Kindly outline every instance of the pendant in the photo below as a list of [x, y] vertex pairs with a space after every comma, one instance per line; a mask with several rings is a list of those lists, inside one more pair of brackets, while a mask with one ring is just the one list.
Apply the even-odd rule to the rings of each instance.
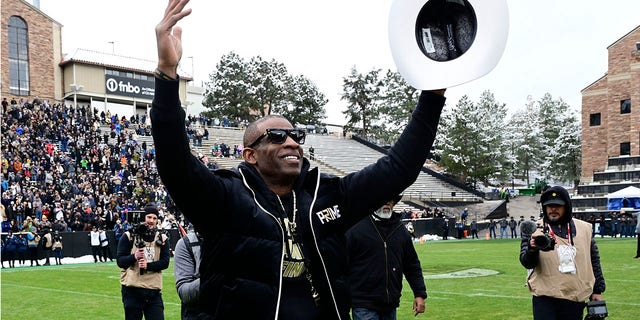
[[291, 222], [289, 222], [289, 228], [291, 233], [295, 238], [296, 234], [296, 224], [297, 223], [289, 221]]

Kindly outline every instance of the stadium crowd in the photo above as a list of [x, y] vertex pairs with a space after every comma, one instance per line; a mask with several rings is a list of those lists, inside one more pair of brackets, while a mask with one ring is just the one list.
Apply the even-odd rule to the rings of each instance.
[[119, 231], [128, 225], [129, 211], [140, 210], [148, 203], [155, 203], [160, 211], [161, 225], [167, 229], [183, 222], [165, 189], [159, 181], [155, 165], [155, 151], [153, 146], [138, 142], [138, 135], [150, 135], [150, 129], [146, 124], [146, 116], [120, 117], [81, 106], [75, 107], [59, 103], [51, 104], [36, 97], [32, 101], [21, 99], [2, 100], [1, 187], [2, 232], [28, 232], [34, 228], [39, 232], [49, 229], [60, 232], [91, 231], [93, 226], [101, 229]]

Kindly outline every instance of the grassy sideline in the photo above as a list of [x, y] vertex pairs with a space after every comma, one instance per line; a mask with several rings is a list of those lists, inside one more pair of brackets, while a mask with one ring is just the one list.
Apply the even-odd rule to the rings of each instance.
[[[454, 240], [450, 241], [435, 241], [415, 245], [424, 268], [429, 296], [426, 313], [415, 318], [411, 312], [412, 294], [405, 281], [402, 301], [398, 313], [398, 319], [428, 319], [432, 320], [471, 319], [531, 319], [531, 297], [524, 284], [526, 271], [518, 262], [519, 240]], [[114, 262], [99, 264], [88, 263], [29, 268], [1, 269], [1, 309], [0, 318], [4, 320], [33, 319], [61, 320], [65, 319], [123, 319], [119, 280], [119, 271]], [[636, 238], [621, 239], [597, 238], [607, 286], [605, 296], [611, 320], [637, 319], [640, 303], [637, 299], [638, 287], [640, 280], [640, 260], [633, 258], [636, 247]], [[163, 273], [164, 287], [165, 319], [180, 319], [180, 303], [175, 290], [172, 261], [170, 268]], [[460, 275], [444, 276], [458, 271]], [[489, 275], [484, 275], [482, 270], [488, 270]]]

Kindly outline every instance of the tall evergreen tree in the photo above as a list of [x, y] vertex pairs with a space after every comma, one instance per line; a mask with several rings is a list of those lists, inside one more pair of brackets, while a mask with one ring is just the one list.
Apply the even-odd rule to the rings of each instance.
[[380, 117], [378, 123], [382, 130], [378, 138], [385, 144], [393, 144], [397, 139], [410, 119], [419, 97], [420, 91], [410, 86], [398, 72], [388, 70], [381, 82], [382, 86], [379, 94], [381, 100], [379, 110]]
[[572, 182], [575, 188], [578, 186], [581, 175], [581, 125], [578, 117], [573, 110], [567, 110], [564, 115], [558, 136], [552, 144], [556, 147], [548, 152], [547, 162], [550, 164], [549, 169], [549, 174], [555, 181]]
[[527, 185], [531, 184], [530, 177], [530, 173], [537, 170], [543, 161], [542, 153], [543, 143], [543, 138], [541, 134], [542, 129], [540, 123], [538, 106], [530, 99], [523, 110], [519, 110], [513, 113], [507, 125], [510, 135], [509, 148], [510, 160], [514, 172], [515, 178], [525, 180]]
[[462, 183], [466, 182], [470, 174], [469, 164], [471, 160], [471, 156], [469, 151], [473, 149], [474, 139], [473, 129], [469, 122], [475, 109], [475, 107], [467, 95], [463, 95], [454, 108], [445, 108], [440, 123], [436, 139], [436, 151], [437, 155], [440, 159], [439, 164], [446, 169], [447, 174], [459, 179]]
[[210, 74], [210, 80], [206, 85], [203, 103], [209, 110], [206, 114], [211, 117], [221, 119], [225, 118], [237, 120], [251, 120], [251, 115], [249, 90], [251, 76], [247, 62], [234, 52], [222, 56], [220, 61], [216, 66], [216, 71]]
[[537, 102], [539, 109], [540, 115], [539, 117], [542, 130], [543, 148], [543, 156], [545, 160], [540, 166], [540, 174], [547, 180], [551, 179], [551, 175], [553, 160], [549, 155], [554, 153], [556, 149], [555, 143], [559, 136], [569, 105], [561, 99], [555, 101], [551, 95], [552, 94], [547, 93]]
[[216, 67], [216, 71], [210, 75], [210, 79], [207, 83], [203, 103], [210, 111], [204, 112], [209, 116], [220, 119], [226, 118], [238, 121], [252, 121], [261, 116], [276, 113], [291, 117], [292, 122], [318, 123], [326, 117], [324, 107], [327, 102], [325, 97], [310, 80], [301, 75], [294, 77], [288, 74], [286, 66], [274, 60], [266, 61], [259, 56], [254, 57], [248, 62], [233, 51], [223, 56]]
[[250, 80], [250, 96], [252, 97], [250, 105], [251, 110], [261, 116], [271, 114], [274, 109], [283, 109], [286, 105], [286, 96], [285, 91], [289, 76], [286, 67], [281, 63], [274, 60], [268, 61], [263, 60], [259, 55], [252, 58], [249, 64], [251, 72], [253, 76]]
[[368, 136], [371, 126], [378, 118], [379, 95], [381, 83], [379, 77], [380, 69], [375, 69], [364, 75], [358, 72], [355, 66], [351, 69], [350, 75], [343, 79], [343, 93], [340, 99], [347, 101], [347, 109], [342, 112], [346, 117], [347, 122], [344, 127], [346, 130], [355, 131], [360, 126], [362, 136]]
[[311, 124], [316, 125], [321, 124], [326, 117], [325, 105], [328, 101], [323, 93], [321, 93], [315, 84], [301, 74], [297, 76], [289, 79], [287, 87], [287, 100], [288, 104], [286, 108], [273, 110], [274, 112], [282, 114], [294, 124]]
[[472, 184], [475, 188], [479, 182], [487, 183], [490, 179], [499, 178], [506, 179], [511, 170], [508, 164], [506, 153], [508, 144], [503, 141], [505, 130], [506, 105], [496, 102], [493, 94], [486, 90], [481, 96], [479, 103], [475, 104], [469, 100], [468, 96], [463, 96], [453, 110], [446, 112], [441, 123], [437, 138], [440, 155], [440, 164], [446, 168], [448, 173], [456, 177], [462, 182]]

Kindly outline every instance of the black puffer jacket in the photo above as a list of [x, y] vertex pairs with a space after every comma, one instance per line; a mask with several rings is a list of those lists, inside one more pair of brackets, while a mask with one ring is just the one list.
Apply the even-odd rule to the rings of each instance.
[[383, 312], [393, 310], [399, 306], [402, 288], [403, 273], [416, 297], [421, 297], [426, 299], [427, 295], [421, 265], [415, 250], [411, 236], [404, 225], [400, 221], [399, 215], [395, 213], [390, 219], [377, 219], [372, 216], [363, 219], [347, 232], [347, 246], [349, 254], [349, 278], [351, 289], [352, 307], [364, 308]]
[[[269, 190], [261, 177], [250, 165], [243, 163], [235, 170], [218, 170], [212, 173], [191, 153], [185, 129], [185, 114], [178, 97], [178, 82], [157, 80], [151, 116], [158, 169], [161, 179], [177, 206], [203, 234], [201, 273], [201, 307], [214, 319], [275, 319], [279, 310], [282, 285], [282, 270], [285, 244], [283, 227], [274, 214], [279, 211], [280, 206], [275, 193]], [[346, 278], [346, 258], [344, 234], [352, 225], [383, 204], [383, 200], [398, 194], [414, 182], [433, 142], [444, 100], [441, 96], [423, 92], [410, 122], [399, 140], [389, 151], [387, 155], [368, 167], [341, 178], [320, 173], [317, 168], [310, 170], [308, 161], [304, 159], [302, 171], [294, 186], [298, 212], [297, 223], [305, 257], [310, 258], [312, 277], [320, 295], [321, 319], [349, 319], [349, 296]]]

